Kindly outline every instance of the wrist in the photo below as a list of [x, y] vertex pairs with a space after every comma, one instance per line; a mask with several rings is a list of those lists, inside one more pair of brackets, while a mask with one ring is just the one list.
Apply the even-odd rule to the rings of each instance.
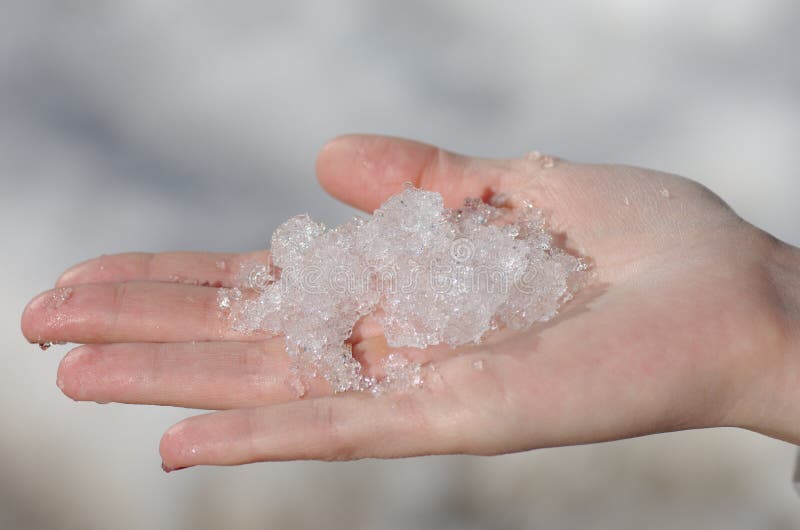
[[763, 352], [763, 363], [758, 373], [764, 376], [761, 382], [744, 381], [745, 385], [749, 384], [762, 389], [753, 396], [753, 402], [747, 407], [751, 410], [750, 419], [743, 427], [796, 444], [800, 445], [800, 249], [769, 237], [769, 242], [764, 253], [764, 267], [771, 290], [772, 308], [765, 308], [774, 318], [775, 340], [765, 345]]
[[[782, 242], [777, 242], [769, 263], [770, 277], [775, 287], [778, 302], [782, 328], [785, 340], [785, 349], [783, 354], [789, 366], [794, 368], [800, 378], [800, 248], [789, 245]], [[800, 431], [800, 416], [797, 423]], [[800, 393], [800, 386], [795, 387]], [[798, 406], [800, 406], [800, 400], [797, 400]]]
[[[800, 248], [779, 242], [771, 259], [771, 275], [775, 282], [787, 322], [789, 332], [794, 340], [793, 346], [797, 347], [800, 343]], [[795, 350], [796, 355], [800, 356], [800, 352]]]

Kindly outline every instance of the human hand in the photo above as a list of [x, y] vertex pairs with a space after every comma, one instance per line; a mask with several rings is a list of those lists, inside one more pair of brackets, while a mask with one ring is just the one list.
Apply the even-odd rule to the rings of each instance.
[[[533, 156], [510, 160], [471, 159], [408, 141], [381, 137], [349, 136], [330, 142], [319, 155], [317, 172], [324, 188], [351, 205], [370, 212], [407, 182], [442, 193], [449, 208], [466, 198], [506, 193], [512, 207], [527, 199], [545, 211], [550, 229], [564, 236], [564, 245], [591, 259], [593, 279], [556, 319], [521, 332], [507, 330], [489, 337], [484, 344], [455, 349], [431, 348], [410, 353], [426, 366], [424, 387], [411, 392], [377, 396], [349, 393], [332, 396], [324, 381], [315, 381], [301, 400], [287, 382], [290, 364], [281, 338], [233, 332], [219, 315], [215, 287], [232, 285], [239, 262], [267, 258], [264, 252], [240, 255], [200, 253], [126, 254], [97, 258], [71, 268], [58, 281], [57, 290], [45, 292], [30, 303], [22, 316], [22, 331], [31, 342], [60, 341], [83, 343], [64, 358], [57, 373], [60, 389], [76, 400], [158, 404], [224, 410], [188, 418], [167, 431], [159, 445], [165, 468], [289, 459], [345, 459], [451, 453], [496, 454], [552, 446], [594, 442], [689, 428], [738, 425], [799, 443], [800, 384], [800, 253], [739, 219], [720, 199], [698, 184], [676, 176], [631, 167], [576, 164]], [[370, 371], [389, 351], [379, 326], [369, 321], [355, 330], [352, 340], [354, 353]]]

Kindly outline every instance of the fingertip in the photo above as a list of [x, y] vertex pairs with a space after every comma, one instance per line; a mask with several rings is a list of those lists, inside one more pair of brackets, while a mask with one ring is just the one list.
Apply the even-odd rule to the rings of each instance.
[[213, 433], [198, 431], [197, 426], [202, 426], [202, 419], [198, 424], [198, 418], [203, 418], [209, 414], [202, 414], [198, 416], [187, 418], [175, 424], [164, 433], [159, 443], [159, 451], [162, 461], [162, 468], [167, 472], [203, 464], [215, 464], [215, 460], [204, 453], [208, 452], [202, 446], [208, 442]]
[[166, 473], [168, 474], [172, 472], [177, 471], [184, 469], [185, 469], [190, 466], [178, 467], [169, 467], [166, 463], [162, 461], [161, 466], [162, 470]]
[[325, 143], [320, 150], [317, 157], [316, 164], [318, 169], [322, 166], [324, 167], [326, 162], [343, 150], [347, 150], [351, 149], [351, 144], [358, 141], [356, 140], [363, 135], [351, 134], [344, 134], [332, 138]]
[[365, 138], [369, 137], [369, 135], [353, 133], [348, 133], [333, 137], [325, 143], [321, 149], [317, 159], [317, 163], [342, 150], [353, 150], [354, 145], [357, 144]]
[[472, 158], [438, 148], [432, 145], [395, 137], [359, 134], [349, 134], [332, 139], [321, 149], [316, 166], [318, 179], [324, 189], [339, 200], [370, 213], [380, 206], [387, 198], [403, 189], [404, 183], [409, 182], [416, 186], [441, 193], [448, 207], [455, 207], [468, 197], [483, 197], [486, 193], [516, 187], [523, 177], [508, 168], [506, 163], [493, 159]]
[[401, 190], [403, 183], [409, 181], [417, 185], [421, 173], [427, 166], [436, 148], [426, 144], [394, 137], [362, 134], [349, 134], [334, 138], [323, 147], [318, 157], [316, 166], [318, 179], [325, 190], [335, 197], [346, 203], [370, 213], [376, 208], [389, 196]]
[[86, 359], [95, 353], [94, 347], [90, 345], [82, 345], [73, 349], [65, 355], [59, 364], [57, 371], [57, 379], [56, 383], [59, 389], [68, 397], [77, 401], [81, 399], [81, 380], [80, 373], [86, 363]]
[[21, 332], [30, 343], [38, 343], [44, 350], [52, 343], [69, 341], [74, 342], [89, 342], [72, 340], [63, 330], [75, 321], [75, 316], [72, 312], [70, 306], [75, 294], [75, 289], [68, 287], [63, 287], [42, 292], [31, 300], [23, 310], [20, 321]]
[[246, 408], [203, 414], [187, 418], [173, 426], [164, 433], [159, 445], [159, 452], [166, 467], [173, 469], [202, 465], [238, 465], [267, 459], [254, 450], [254, 435], [267, 436], [264, 432], [252, 430], [257, 423], [257, 417], [250, 408]]
[[95, 257], [72, 266], [62, 273], [56, 281], [55, 286], [57, 288], [82, 283], [81, 278], [90, 267], [91, 263], [95, 260]]
[[169, 428], [162, 436], [159, 445], [159, 451], [162, 461], [162, 468], [167, 473], [173, 470], [179, 469], [186, 466], [182, 463], [183, 457], [181, 449], [183, 440], [181, 433], [185, 426], [185, 419]]
[[30, 301], [23, 310], [20, 323], [20, 328], [24, 337], [31, 343], [40, 343], [44, 340], [43, 311], [44, 303], [51, 291], [48, 290], [39, 294]]
[[359, 147], [367, 142], [386, 137], [375, 135], [356, 133], [349, 133], [336, 136], [326, 142], [321, 149], [317, 159], [318, 164], [323, 161], [341, 154], [354, 153], [358, 151]]
[[325, 190], [336, 197], [340, 197], [342, 180], [346, 169], [352, 167], [353, 163], [359, 152], [363, 152], [363, 146], [369, 135], [357, 134], [344, 134], [329, 140], [321, 149], [316, 160], [316, 172], [318, 180]]
[[147, 279], [145, 274], [138, 273], [144, 268], [146, 272], [146, 266], [153, 254], [142, 252], [128, 252], [109, 256], [105, 254], [85, 260], [70, 267], [62, 273], [56, 281], [55, 288], [68, 287], [92, 283], [103, 283], [120, 279]]

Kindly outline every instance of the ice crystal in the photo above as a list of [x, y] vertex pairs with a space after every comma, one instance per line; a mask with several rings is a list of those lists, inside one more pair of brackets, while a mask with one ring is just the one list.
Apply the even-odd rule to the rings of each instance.
[[398, 353], [391, 353], [383, 360], [384, 376], [378, 381], [370, 381], [372, 395], [379, 395], [388, 392], [403, 392], [422, 385], [423, 381], [422, 376], [422, 368], [420, 364], [410, 361], [404, 356]]
[[44, 307], [55, 309], [59, 308], [67, 302], [72, 296], [74, 292], [73, 288], [69, 287], [64, 287], [53, 291], [49, 297], [44, 302]]
[[259, 331], [285, 335], [287, 353], [292, 357], [295, 370], [304, 377], [322, 376], [335, 391], [370, 390], [377, 394], [421, 385], [421, 367], [395, 351], [384, 362], [385, 375], [379, 380], [366, 376], [347, 342], [358, 319], [375, 312], [381, 322], [387, 342], [392, 348], [420, 348], [443, 343], [453, 347], [478, 342], [490, 331], [500, 327], [523, 328], [551, 318], [575, 289], [574, 274], [584, 268], [582, 261], [554, 246], [540, 211], [528, 203], [505, 209], [509, 197], [504, 196], [489, 204], [469, 198], [460, 209], [445, 209], [441, 194], [409, 187], [388, 199], [369, 219], [356, 217], [332, 229], [304, 215], [291, 218], [276, 229], [271, 240], [271, 263], [243, 264], [238, 287], [219, 290], [218, 303], [235, 330], [245, 333]]

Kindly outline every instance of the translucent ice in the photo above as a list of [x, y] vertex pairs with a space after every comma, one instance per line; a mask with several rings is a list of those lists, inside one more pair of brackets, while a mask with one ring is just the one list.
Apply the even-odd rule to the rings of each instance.
[[335, 391], [372, 390], [375, 394], [421, 385], [420, 365], [392, 352], [384, 362], [385, 375], [379, 380], [366, 376], [347, 342], [358, 319], [374, 312], [380, 320], [388, 344], [394, 348], [421, 348], [442, 343], [455, 346], [478, 342], [490, 331], [502, 326], [520, 329], [551, 318], [575, 290], [574, 275], [585, 267], [581, 260], [554, 246], [540, 211], [527, 202], [514, 209], [501, 207], [509, 203], [506, 196], [490, 205], [469, 198], [460, 209], [446, 209], [440, 194], [410, 187], [390, 198], [368, 219], [355, 218], [331, 230], [304, 214], [290, 219], [273, 232], [271, 244], [271, 263], [252, 263], [243, 265], [238, 288], [219, 289], [218, 302], [234, 329], [243, 332], [263, 331], [285, 335], [287, 352], [293, 359], [295, 371], [303, 377], [322, 376]]
[[44, 307], [53, 308], [58, 309], [67, 302], [72, 296], [74, 291], [71, 287], [64, 287], [66, 288], [55, 289], [50, 295], [43, 303]]
[[381, 380], [376, 382], [370, 381], [372, 395], [378, 395], [388, 392], [400, 392], [409, 390], [422, 384], [422, 372], [421, 365], [408, 360], [406, 357], [398, 353], [391, 353], [384, 359], [383, 364], [385, 374]]

